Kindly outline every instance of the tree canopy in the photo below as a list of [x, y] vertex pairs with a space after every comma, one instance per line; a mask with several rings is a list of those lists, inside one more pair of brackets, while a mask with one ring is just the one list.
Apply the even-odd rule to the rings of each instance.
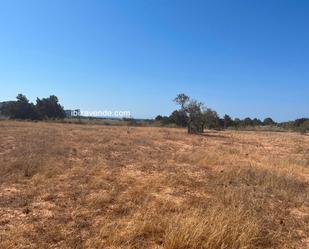
[[28, 119], [32, 120], [45, 119], [61, 119], [65, 117], [65, 113], [63, 107], [59, 103], [58, 98], [54, 95], [49, 96], [51, 97], [41, 99], [37, 98], [36, 105], [30, 102], [26, 96], [22, 94], [17, 94], [16, 101], [12, 101], [4, 103], [1, 109], [1, 113], [6, 116], [12, 119]]

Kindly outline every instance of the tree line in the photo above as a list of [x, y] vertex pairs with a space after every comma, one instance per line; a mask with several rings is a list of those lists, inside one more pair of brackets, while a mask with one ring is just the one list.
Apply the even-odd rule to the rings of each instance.
[[205, 107], [203, 103], [196, 100], [192, 99], [185, 94], [181, 93], [176, 96], [174, 102], [178, 104], [180, 108], [174, 111], [168, 116], [163, 116], [159, 115], [154, 119], [164, 125], [174, 124], [181, 127], [187, 127], [189, 133], [202, 133], [204, 130], [204, 128], [211, 129], [224, 129], [231, 128], [238, 129], [246, 127], [267, 126], [275, 126], [280, 127], [284, 129], [289, 129], [303, 131], [309, 131], [309, 119], [307, 118], [298, 119], [294, 121], [282, 123], [276, 123], [273, 119], [269, 117], [262, 120], [256, 118], [252, 119], [248, 117], [244, 119], [240, 119], [238, 118], [232, 119], [229, 115], [225, 114], [221, 119], [218, 114], [218, 113], [210, 108]]
[[10, 118], [11, 119], [27, 119], [32, 120], [55, 119], [61, 119], [65, 117], [65, 113], [64, 109], [60, 104], [58, 98], [54, 95], [48, 96], [50, 97], [39, 99], [41, 98], [36, 98], [36, 104], [30, 102], [25, 95], [21, 94], [17, 94], [16, 101], [12, 101], [4, 102], [0, 110], [1, 114]]
[[[247, 127], [270, 126], [285, 129], [299, 131], [304, 133], [309, 131], [309, 118], [302, 118], [287, 122], [277, 123], [270, 117], [261, 120], [257, 118], [252, 119], [248, 117], [244, 119], [234, 118], [233, 120], [229, 115], [225, 114], [222, 119], [215, 110], [208, 108], [201, 102], [193, 99], [182, 93], [176, 96], [174, 102], [179, 105], [178, 109], [174, 111], [168, 116], [163, 116], [159, 115], [154, 119], [164, 125], [168, 125], [172, 124], [181, 127], [187, 127], [189, 133], [202, 133], [206, 127], [206, 129], [226, 129], [230, 128], [237, 129], [241, 129]], [[0, 106], [0, 114], [11, 119], [46, 120], [44, 119], [63, 119], [66, 115], [63, 107], [56, 96], [52, 95], [46, 98], [37, 98], [35, 104], [30, 102], [24, 94], [18, 94], [15, 101], [3, 102]]]

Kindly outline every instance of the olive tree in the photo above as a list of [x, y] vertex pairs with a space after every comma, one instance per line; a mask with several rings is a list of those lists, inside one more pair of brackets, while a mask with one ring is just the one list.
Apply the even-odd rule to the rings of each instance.
[[179, 104], [181, 108], [178, 112], [184, 115], [184, 119], [186, 122], [188, 130], [188, 133], [202, 133], [204, 128], [205, 119], [203, 109], [204, 111], [204, 104], [196, 100], [190, 99], [190, 97], [182, 93], [183, 94], [178, 94], [174, 100], [177, 104]]

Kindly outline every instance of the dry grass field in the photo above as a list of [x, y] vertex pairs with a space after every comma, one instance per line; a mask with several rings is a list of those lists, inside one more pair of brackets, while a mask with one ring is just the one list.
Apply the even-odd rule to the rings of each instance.
[[219, 249], [283, 248], [290, 249], [309, 248], [309, 136], [295, 133], [228, 131], [217, 132], [207, 131], [202, 135], [187, 135], [185, 129], [159, 128], [143, 128], [27, 122], [0, 121], [0, 249], [52, 248], [67, 249], [74, 248], [101, 249], [106, 248]]

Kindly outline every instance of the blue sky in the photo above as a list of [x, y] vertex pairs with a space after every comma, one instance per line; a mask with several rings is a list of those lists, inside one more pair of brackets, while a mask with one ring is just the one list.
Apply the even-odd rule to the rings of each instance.
[[100, 110], [129, 110], [134, 117], [143, 118], [153, 117], [159, 114], [168, 114], [177, 107], [171, 101], [177, 93], [184, 92], [214, 109], [221, 115], [227, 113], [234, 117], [257, 117], [263, 119], [269, 115], [278, 121], [288, 120], [309, 115], [309, 1], [261, 0], [226, 1], [170, 0], [113, 0], [109, 1], [97, 0], [58, 0], [48, 1], [20, 0], [0, 1], [0, 101], [14, 98], [19, 93], [25, 93], [31, 101], [55, 93], [66, 108], [78, 108], [89, 111]]

